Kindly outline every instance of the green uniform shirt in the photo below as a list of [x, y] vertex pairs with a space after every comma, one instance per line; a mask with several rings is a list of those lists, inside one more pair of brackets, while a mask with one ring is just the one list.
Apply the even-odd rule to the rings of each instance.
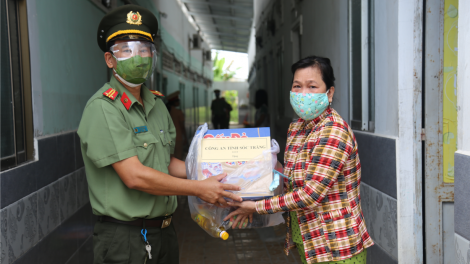
[[[177, 206], [176, 196], [157, 196], [136, 190], [130, 189], [125, 185], [111, 165], [116, 162], [136, 155], [142, 164], [167, 174], [170, 161], [170, 153], [173, 153], [176, 133], [173, 123], [165, 105], [160, 98], [142, 86], [141, 94], [145, 107], [119, 82], [114, 77], [93, 95], [87, 103], [77, 132], [80, 138], [82, 154], [85, 166], [91, 204], [94, 214], [110, 216], [123, 221], [129, 221], [139, 218], [152, 218], [172, 214]], [[119, 92], [118, 96], [113, 100], [102, 94], [111, 88]], [[128, 111], [121, 99], [131, 105]], [[123, 100], [123, 93], [127, 94], [128, 100]]]

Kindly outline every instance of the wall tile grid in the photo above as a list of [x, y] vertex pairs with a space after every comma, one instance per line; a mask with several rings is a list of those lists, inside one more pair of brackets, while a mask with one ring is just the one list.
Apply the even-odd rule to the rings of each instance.
[[[88, 190], [84, 168], [81, 168], [38, 190], [0, 210], [1, 224], [1, 247], [0, 264], [12, 263], [27, 252], [39, 242], [65, 222], [78, 210], [88, 204]], [[87, 208], [87, 215], [91, 215], [91, 209]]]
[[456, 257], [455, 256], [456, 261], [456, 264], [468, 264], [470, 261], [470, 241], [461, 236], [457, 234], [454, 234], [455, 242], [455, 247], [456, 253], [455, 251]]
[[376, 243], [375, 245], [367, 249], [367, 263], [376, 264], [378, 263], [383, 264], [398, 264], [398, 261], [394, 259], [387, 253]]
[[455, 172], [454, 203], [455, 208], [454, 215], [454, 224], [455, 232], [454, 237], [456, 260], [456, 264], [466, 264], [470, 263], [470, 225], [468, 220], [470, 216], [470, 203], [468, 203], [470, 196], [468, 191], [470, 188], [470, 177], [468, 177], [468, 172], [470, 169], [470, 156], [465, 154], [456, 152], [455, 155], [455, 164], [454, 168]]
[[397, 175], [396, 168], [396, 140], [392, 138], [380, 136], [370, 133], [353, 130], [358, 144], [359, 155], [361, 163], [362, 177], [362, 182], [366, 182], [370, 186], [382, 192], [395, 199], [397, 199], [397, 189], [396, 184], [397, 180], [396, 175]]
[[79, 138], [75, 131], [38, 139], [38, 146], [39, 160], [28, 163], [6, 171], [2, 172], [0, 179], [1, 183], [0, 188], [0, 208], [2, 209], [19, 200], [58, 180], [58, 179], [83, 167], [83, 162], [80, 149]]
[[374, 188], [369, 185], [362, 182], [360, 191], [361, 193], [361, 204], [367, 228], [375, 244], [381, 248], [386, 254], [382, 255], [388, 255], [391, 259], [396, 261], [398, 259], [397, 234], [397, 200]]
[[470, 223], [468, 220], [470, 217], [470, 203], [468, 202], [470, 198], [470, 192], [468, 191], [470, 188], [470, 177], [468, 177], [468, 173], [470, 170], [470, 156], [456, 152], [455, 155], [454, 173], [455, 179], [454, 190], [455, 212], [454, 214], [455, 232], [464, 238], [470, 241]]

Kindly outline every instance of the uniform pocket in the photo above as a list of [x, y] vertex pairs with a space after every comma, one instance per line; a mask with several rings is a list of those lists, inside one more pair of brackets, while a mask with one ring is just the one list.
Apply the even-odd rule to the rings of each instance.
[[[159, 135], [160, 140], [162, 145], [163, 145], [164, 150], [169, 154], [171, 153], [171, 149], [173, 144], [174, 144], [171, 140], [171, 138], [168, 132], [169, 131], [160, 130]], [[165, 155], [166, 168], [167, 166], [168, 168], [170, 161], [170, 155]]]
[[163, 145], [168, 146], [175, 144], [172, 141], [168, 131], [160, 130], [160, 139]]
[[155, 156], [154, 151], [156, 147], [156, 144], [160, 141], [150, 132], [146, 132], [144, 133], [140, 133], [135, 135], [133, 139], [135, 145], [137, 149], [138, 157], [141, 162], [142, 163], [148, 166], [152, 166], [155, 159], [154, 154]]

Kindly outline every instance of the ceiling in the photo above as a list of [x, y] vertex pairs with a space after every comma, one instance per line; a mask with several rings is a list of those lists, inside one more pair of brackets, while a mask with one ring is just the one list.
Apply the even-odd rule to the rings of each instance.
[[241, 52], [247, 52], [253, 17], [253, 0], [179, 0], [186, 7], [188, 15], [192, 17], [205, 41], [209, 42], [209, 46], [213, 49]]

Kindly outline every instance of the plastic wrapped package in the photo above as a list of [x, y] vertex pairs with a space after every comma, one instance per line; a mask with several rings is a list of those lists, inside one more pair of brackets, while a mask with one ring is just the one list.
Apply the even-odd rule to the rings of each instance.
[[[259, 154], [246, 161], [209, 162], [205, 161], [201, 153], [203, 146], [208, 147], [207, 141], [203, 141], [204, 137], [212, 139], [234, 138], [238, 138], [239, 133], [232, 133], [232, 137], [223, 136], [222, 132], [215, 137], [210, 134], [211, 132], [230, 131], [228, 130], [212, 130], [208, 132], [208, 126], [205, 124], [198, 128], [192, 141], [189, 150], [186, 160], [186, 170], [188, 179], [193, 180], [203, 180], [209, 177], [218, 175], [225, 172], [227, 175], [221, 182], [239, 186], [243, 189], [233, 192], [246, 200], [259, 200], [281, 194], [283, 190], [283, 180], [273, 173], [274, 168], [279, 170], [276, 157], [279, 152], [279, 146], [275, 139], [267, 142], [272, 144]], [[226, 231], [230, 228], [229, 221], [222, 221], [230, 212], [237, 208], [221, 208], [211, 204], [207, 203], [196, 197], [190, 196], [188, 199], [191, 217], [195, 222], [209, 234], [214, 237], [219, 237], [225, 240], [229, 237]], [[284, 222], [283, 216], [279, 213], [268, 215], [259, 215], [255, 213], [253, 216], [253, 222], [248, 224], [246, 228], [258, 228], [278, 225]], [[218, 146], [220, 141], [210, 141], [213, 146]], [[257, 130], [259, 137], [263, 137], [263, 130]], [[244, 132], [243, 134], [244, 138], [248, 139]], [[234, 142], [248, 142], [246, 140]], [[266, 128], [269, 137], [269, 128]]]

